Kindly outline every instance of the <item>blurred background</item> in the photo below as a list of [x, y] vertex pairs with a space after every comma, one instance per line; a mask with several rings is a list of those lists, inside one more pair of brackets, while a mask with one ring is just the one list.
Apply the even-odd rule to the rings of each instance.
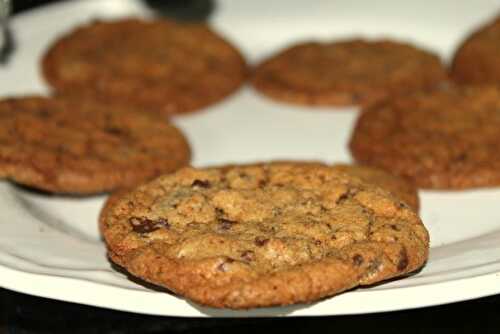
[[[307, 333], [317, 330], [358, 332], [363, 331], [391, 333], [469, 333], [476, 331], [483, 333], [500, 333], [500, 296], [496, 296], [450, 305], [403, 311], [354, 316], [316, 317], [276, 319], [215, 319], [160, 317], [128, 313], [35, 297], [11, 291], [0, 289], [0, 333], [18, 334], [45, 333], [161, 333], [236, 333], [274, 332]], [[216, 2], [208, 0], [142, 0], [165, 15], [185, 20], [205, 20], [216, 8]], [[68, 1], [72, 0], [13, 0], [13, 15], [48, 3]], [[375, 2], [366, 1], [367, 4], [375, 6]], [[428, 1], [429, 5], [434, 2]]]

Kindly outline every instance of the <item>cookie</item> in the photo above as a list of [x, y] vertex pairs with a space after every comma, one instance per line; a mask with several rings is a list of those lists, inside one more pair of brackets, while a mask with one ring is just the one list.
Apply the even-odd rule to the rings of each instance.
[[[352, 164], [339, 164], [329, 165], [320, 161], [279, 160], [276, 161], [268, 162], [267, 165], [278, 164], [286, 164], [307, 167], [330, 167], [337, 171], [339, 171], [361, 179], [362, 181], [370, 183], [392, 193], [395, 196], [407, 204], [417, 212], [419, 211], [420, 201], [419, 202], [418, 190], [411, 182], [398, 176], [391, 174], [384, 170], [375, 167]], [[218, 166], [222, 169], [239, 167], [237, 165]], [[261, 166], [265, 163], [256, 163], [254, 164], [248, 164], [244, 166]]]
[[420, 204], [417, 188], [409, 181], [395, 175], [390, 174], [382, 169], [359, 165], [338, 164], [333, 166], [334, 169], [360, 178], [364, 181], [371, 183], [384, 189], [390, 192], [395, 196], [407, 204], [417, 212], [419, 211], [419, 202]]
[[451, 70], [451, 77], [457, 82], [464, 84], [500, 84], [500, 16], [493, 21], [471, 34], [461, 45], [456, 52], [452, 61]]
[[104, 202], [101, 209], [99, 214], [98, 225], [101, 236], [104, 232], [103, 219], [100, 217], [104, 217], [107, 213], [110, 210], [127, 194], [133, 190], [133, 187], [132, 189], [124, 188], [119, 188], [121, 189], [117, 189], [110, 193]]
[[42, 61], [43, 73], [47, 81], [57, 90], [67, 93], [84, 95], [115, 103], [130, 105], [164, 115], [169, 115], [194, 111], [217, 102], [236, 90], [246, 78], [246, 65], [240, 53], [226, 41], [203, 24], [177, 23], [163, 19], [143, 20], [130, 18], [114, 21], [97, 21], [78, 28], [66, 35], [61, 37], [48, 49]]
[[237, 309], [312, 302], [357, 286], [372, 284], [390, 278], [404, 275], [421, 267], [427, 259], [429, 243], [428, 233], [415, 212], [388, 192], [330, 167], [272, 163], [265, 165], [201, 169], [185, 168], [172, 174], [162, 176], [128, 193], [101, 215], [101, 226], [111, 259], [134, 275], [154, 284], [164, 287], [197, 303], [214, 307]]
[[285, 102], [304, 105], [333, 106], [358, 105], [367, 105], [395, 94], [401, 94], [433, 86], [447, 78], [446, 71], [436, 55], [407, 44], [386, 40], [372, 41], [355, 39], [327, 43], [307, 42], [292, 46], [266, 60], [255, 69], [252, 78], [253, 86], [260, 92], [274, 99]]
[[164, 173], [175, 170], [187, 164], [190, 158], [190, 150], [187, 140], [178, 129], [164, 121], [162, 117], [140, 113], [135, 110], [102, 105], [91, 100], [83, 100], [64, 97], [50, 98], [29, 96], [0, 100], [0, 177], [7, 178], [19, 183], [46, 191], [60, 193], [84, 194], [99, 193], [121, 187], [130, 187]]
[[459, 189], [496, 186], [500, 186], [500, 137], [497, 132], [500, 127], [500, 89], [492, 86], [476, 87], [463, 87], [448, 85], [432, 91], [417, 93], [411, 96], [397, 98], [367, 109], [359, 117], [350, 142], [350, 148], [353, 155], [360, 163], [379, 167], [409, 179], [421, 188], [444, 189]]

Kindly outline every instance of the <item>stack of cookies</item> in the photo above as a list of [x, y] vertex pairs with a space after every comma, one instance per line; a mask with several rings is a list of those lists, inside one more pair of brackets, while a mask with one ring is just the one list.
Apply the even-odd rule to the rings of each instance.
[[[49, 48], [42, 62], [42, 72], [54, 91], [51, 96], [10, 97], [0, 101], [0, 175], [23, 185], [54, 193], [91, 194], [114, 191], [103, 208], [98, 222], [111, 260], [135, 276], [204, 305], [237, 309], [312, 302], [361, 285], [368, 285], [411, 273], [422, 267], [428, 258], [429, 235], [418, 215], [419, 203], [417, 188], [459, 189], [500, 185], [500, 156], [497, 152], [500, 124], [499, 19], [475, 33], [458, 50], [450, 72], [434, 53], [406, 43], [387, 40], [370, 41], [359, 39], [325, 42], [305, 42], [290, 47], [259, 63], [250, 71], [238, 50], [205, 25], [172, 22], [164, 19], [143, 20], [131, 18], [108, 22], [94, 21], [63, 36]], [[357, 105], [362, 107], [349, 146], [355, 159], [363, 165], [326, 165], [320, 162], [270, 162], [202, 168], [188, 168], [191, 149], [183, 133], [167, 121], [167, 117], [200, 110], [221, 100], [239, 88], [248, 76], [255, 90], [277, 101], [312, 106], [334, 106]]]

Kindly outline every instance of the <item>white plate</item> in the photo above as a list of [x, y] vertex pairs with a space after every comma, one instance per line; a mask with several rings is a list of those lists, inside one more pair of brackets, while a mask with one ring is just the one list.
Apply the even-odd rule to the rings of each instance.
[[[177, 297], [147, 289], [129, 280], [122, 274], [112, 270], [105, 256], [105, 249], [97, 230], [96, 219], [104, 197], [77, 198], [43, 195], [18, 188], [6, 182], [0, 182], [0, 286], [30, 294], [103, 307], [142, 313], [175, 316], [281, 316], [353, 314], [413, 308], [475, 298], [500, 293], [500, 190], [482, 190], [452, 193], [442, 192], [422, 192], [422, 218], [432, 234], [430, 258], [424, 269], [414, 276], [369, 288], [359, 289], [310, 305], [234, 312], [199, 307]], [[219, 1], [218, 10], [212, 21], [213, 25], [237, 44], [253, 62], [293, 40], [309, 38], [333, 38], [363, 34], [371, 37], [386, 36], [408, 40], [433, 49], [447, 60], [465, 33], [497, 11], [498, 0], [458, 3], [454, 0], [401, 2], [396, 0], [371, 2], [351, 1], [227, 1]], [[315, 159], [346, 162], [350, 160], [346, 145], [357, 110], [349, 109], [332, 111], [328, 108], [312, 109], [274, 103], [256, 94], [247, 86], [222, 103], [196, 114], [176, 119], [176, 123], [186, 132], [194, 149], [194, 165], [272, 159]], [[10, 65], [0, 69], [0, 95], [5, 96], [47, 91], [39, 75], [38, 62], [43, 51], [56, 36], [78, 24], [98, 16], [112, 17], [147, 13], [138, 2], [122, 0], [86, 0], [58, 4], [24, 14], [14, 19], [13, 28], [20, 45]]]

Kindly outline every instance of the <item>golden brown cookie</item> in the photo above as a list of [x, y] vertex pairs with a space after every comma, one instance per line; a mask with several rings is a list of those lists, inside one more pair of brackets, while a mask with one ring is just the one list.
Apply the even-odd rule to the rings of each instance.
[[220, 100], [237, 89], [246, 77], [246, 65], [240, 53], [226, 41], [203, 24], [177, 23], [163, 19], [143, 20], [131, 18], [107, 22], [97, 21], [78, 28], [57, 40], [46, 53], [43, 59], [43, 73], [48, 82], [57, 90], [94, 97], [110, 102], [136, 106], [164, 115], [170, 115], [197, 110]]
[[133, 190], [133, 188], [129, 189], [123, 188], [115, 190], [114, 191], [110, 193], [104, 202], [99, 214], [98, 225], [100, 233], [103, 234], [104, 232], [103, 222], [104, 220], [102, 217], [107, 214], [107, 211], [112, 209], [111, 208], [120, 201], [120, 199], [124, 197], [125, 195]]
[[451, 68], [451, 77], [456, 81], [464, 84], [500, 84], [500, 16], [493, 21], [471, 34], [462, 44], [455, 53]]
[[158, 116], [141, 114], [135, 110], [102, 105], [90, 100], [83, 100], [64, 97], [48, 98], [31, 96], [0, 100], [0, 177], [11, 179], [19, 183], [47, 191], [59, 193], [88, 194], [112, 190], [119, 187], [130, 187], [163, 173], [175, 170], [188, 164], [190, 157], [190, 149], [186, 140], [181, 132]]
[[111, 259], [142, 279], [164, 287], [203, 305], [236, 309], [310, 302], [336, 294], [359, 285], [371, 284], [390, 278], [407, 274], [421, 267], [427, 258], [429, 242], [427, 231], [414, 211], [386, 191], [330, 167], [272, 163], [265, 165], [201, 169], [185, 168], [175, 173], [163, 176], [128, 193], [101, 215], [101, 224]]
[[[331, 166], [334, 170], [349, 174], [350, 176], [359, 177], [363, 182], [368, 182], [385, 190], [388, 191], [411, 207], [418, 213], [419, 209], [419, 202], [418, 189], [409, 181], [398, 176], [392, 174], [382, 169], [370, 166], [351, 164], [339, 164], [329, 165], [320, 161], [279, 160], [270, 162], [266, 164], [287, 164], [308, 167], [326, 167]], [[222, 169], [239, 167], [237, 165], [226, 165], [218, 167]], [[245, 166], [261, 166], [267, 163], [246, 164]]]
[[376, 166], [409, 179], [421, 188], [456, 189], [496, 186], [500, 186], [500, 137], [498, 133], [500, 126], [500, 89], [495, 87], [470, 87], [444, 86], [433, 91], [417, 93], [413, 95], [394, 99], [365, 110], [357, 121], [350, 143], [352, 154], [360, 163]]
[[387, 40], [371, 41], [356, 39], [328, 43], [310, 42], [303, 43], [290, 47], [266, 60], [255, 69], [252, 79], [253, 86], [263, 94], [280, 101], [306, 105], [340, 106], [357, 104], [366, 105], [383, 99], [391, 95], [405, 93], [420, 89], [434, 86], [446, 78], [446, 71], [436, 55], [407, 44]]
[[381, 169], [373, 167], [358, 165], [338, 164], [333, 166], [334, 169], [360, 178], [362, 180], [373, 184], [382, 188], [383, 189], [388, 191], [407, 204], [417, 212], [419, 211], [419, 202], [418, 189], [413, 184], [406, 180]]

